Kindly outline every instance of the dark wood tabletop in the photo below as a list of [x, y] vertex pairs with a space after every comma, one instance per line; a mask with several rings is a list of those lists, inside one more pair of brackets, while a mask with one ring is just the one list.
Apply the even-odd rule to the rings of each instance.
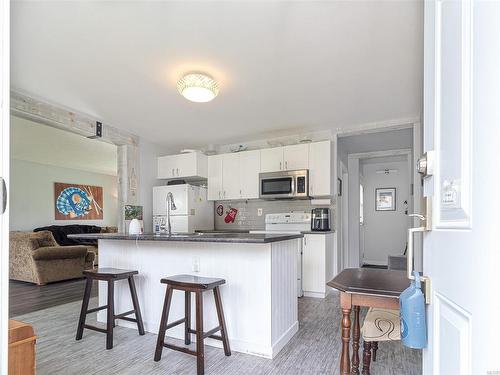
[[410, 285], [410, 281], [406, 276], [406, 271], [380, 269], [366, 268], [352, 268], [345, 269], [333, 279], [327, 283], [327, 285], [343, 292], [354, 294], [366, 294], [390, 297], [398, 298], [401, 293]]

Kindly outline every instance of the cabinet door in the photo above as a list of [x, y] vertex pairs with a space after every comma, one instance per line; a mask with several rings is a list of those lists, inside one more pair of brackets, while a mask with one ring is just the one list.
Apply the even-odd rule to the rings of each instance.
[[208, 156], [208, 200], [214, 201], [222, 199], [223, 170], [223, 155]]
[[240, 189], [241, 193], [240, 198], [245, 199], [253, 199], [259, 197], [259, 183], [260, 161], [260, 153], [259, 149], [254, 151], [248, 151], [239, 153], [239, 167], [240, 185]]
[[172, 156], [163, 156], [157, 158], [157, 178], [162, 179], [172, 178], [176, 177], [175, 174], [175, 165], [174, 160]]
[[240, 181], [239, 158], [239, 154], [235, 153], [229, 154], [223, 154], [223, 171], [222, 198], [226, 200], [233, 199], [240, 199]]
[[260, 172], [274, 172], [284, 170], [283, 161], [283, 147], [272, 148], [264, 149], [260, 150]]
[[325, 293], [325, 236], [321, 234], [305, 234], [303, 241], [303, 288], [304, 292], [318, 293], [318, 297]]
[[300, 144], [296, 145], [285, 146], [283, 149], [284, 170], [294, 170], [307, 169], [309, 164], [309, 144]]
[[197, 176], [197, 153], [187, 153], [183, 154], [175, 155], [175, 177], [190, 177]]
[[329, 196], [333, 194], [331, 163], [331, 141], [323, 141], [309, 144], [309, 194], [312, 196]]

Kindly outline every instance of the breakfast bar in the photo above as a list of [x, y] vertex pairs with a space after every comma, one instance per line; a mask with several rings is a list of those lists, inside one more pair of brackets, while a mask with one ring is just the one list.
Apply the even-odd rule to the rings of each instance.
[[[298, 330], [298, 309], [296, 285], [297, 275], [297, 258], [302, 234], [205, 233], [161, 235], [151, 234], [132, 235], [122, 234], [99, 234], [72, 234], [71, 238], [86, 239], [97, 239], [99, 247], [99, 267], [107, 267], [138, 270], [136, 277], [137, 293], [145, 330], [157, 335], [160, 322], [165, 286], [159, 281], [168, 275], [187, 274], [225, 279], [226, 283], [221, 289], [221, 293], [231, 350], [268, 358], [273, 358], [293, 336]], [[115, 308], [117, 313], [132, 310], [132, 303], [127, 283], [117, 282], [115, 292]], [[204, 327], [217, 327], [216, 307], [213, 299], [206, 296], [204, 300]], [[169, 321], [181, 319], [184, 315], [184, 294], [173, 293]], [[167, 331], [167, 336], [184, 340], [184, 330], [181, 325]], [[100, 281], [99, 290], [99, 305], [106, 305], [107, 287]], [[118, 325], [136, 329], [136, 325], [132, 322], [117, 320]], [[205, 344], [222, 347], [221, 341], [206, 339]], [[106, 311], [98, 312], [98, 322], [106, 322]]]

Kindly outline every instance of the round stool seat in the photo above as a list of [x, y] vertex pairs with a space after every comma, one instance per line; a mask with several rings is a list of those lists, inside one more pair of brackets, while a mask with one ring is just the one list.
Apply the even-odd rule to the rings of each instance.
[[368, 311], [362, 326], [361, 331], [362, 336], [365, 341], [393, 341], [400, 340], [400, 319], [398, 310], [394, 310], [378, 308], [370, 308]]
[[96, 269], [92, 269], [83, 271], [83, 275], [87, 277], [94, 278], [117, 279], [125, 279], [137, 274], [138, 274], [138, 270], [131, 270], [112, 268], [98, 268]]

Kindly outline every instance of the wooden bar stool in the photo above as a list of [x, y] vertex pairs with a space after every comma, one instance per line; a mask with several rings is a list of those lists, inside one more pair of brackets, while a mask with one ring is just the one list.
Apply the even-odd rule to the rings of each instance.
[[378, 342], [383, 341], [391, 341], [400, 340], [400, 322], [399, 311], [395, 310], [378, 308], [369, 308], [361, 329], [361, 333], [364, 341], [363, 346], [363, 364], [362, 375], [370, 375], [370, 367], [371, 361], [376, 361], [376, 355], [378, 348]]
[[[144, 335], [145, 333], [133, 276], [139, 273], [135, 270], [127, 270], [111, 268], [99, 268], [97, 269], [82, 271], [86, 279], [86, 284], [76, 337], [76, 341], [82, 339], [84, 328], [103, 333], [106, 333], [106, 349], [113, 349], [113, 329], [115, 325], [115, 319], [121, 319], [137, 323], [138, 330], [140, 335]], [[114, 282], [118, 280], [124, 280], [128, 280], [132, 301], [134, 309], [117, 315], [115, 315], [114, 302]], [[108, 286], [107, 301], [107, 305], [91, 309], [88, 308], [93, 280], [97, 280], [106, 281]], [[107, 328], [103, 329], [93, 326], [85, 324], [87, 314], [99, 311], [107, 308]], [[132, 314], [136, 314], [134, 319], [127, 316]]]
[[[222, 341], [224, 350], [226, 356], [230, 356], [231, 352], [228, 340], [220, 293], [219, 286], [225, 283], [225, 279], [215, 278], [207, 278], [189, 275], [177, 275], [161, 279], [161, 283], [167, 284], [166, 292], [156, 348], [154, 360], [158, 362], [161, 358], [163, 347], [193, 355], [197, 357], [197, 375], [204, 374], [204, 339], [208, 337]], [[203, 306], [202, 293], [208, 290], [213, 290], [219, 325], [211, 330], [204, 332], [203, 327]], [[191, 334], [196, 334], [196, 352], [187, 348], [165, 343], [165, 334], [167, 330], [184, 322], [184, 340], [186, 345], [191, 344]], [[168, 317], [174, 288], [185, 292], [185, 317], [168, 324]], [[196, 330], [191, 329], [191, 292], [195, 293], [196, 311]], [[220, 330], [220, 336], [214, 334]]]

